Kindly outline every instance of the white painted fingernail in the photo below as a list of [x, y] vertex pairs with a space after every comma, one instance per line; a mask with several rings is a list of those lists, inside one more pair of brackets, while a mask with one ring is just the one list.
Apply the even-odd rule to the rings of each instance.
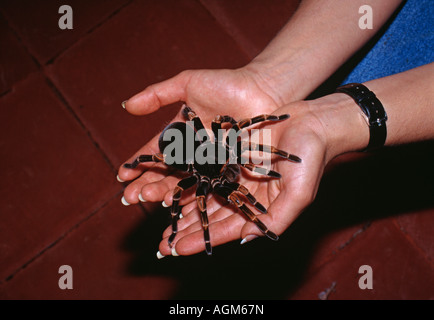
[[138, 198], [141, 202], [146, 202], [145, 198], [144, 200], [143, 198], [141, 194], [142, 193], [139, 193]]
[[165, 257], [165, 256], [160, 253], [160, 251], [158, 251], [156, 255], [158, 259], [161, 259]]
[[172, 256], [179, 256], [179, 255], [176, 251], [174, 246], [171, 251], [172, 252]]
[[126, 108], [126, 102], [129, 100], [126, 100], [121, 103], [121, 104], [124, 109]]
[[253, 240], [257, 238], [259, 236], [253, 235], [249, 235], [247, 236], [243, 239], [242, 240], [240, 243], [242, 245]]
[[118, 174], [116, 177], [117, 181], [123, 183], [121, 182], [126, 182], [120, 178]]
[[181, 212], [179, 215], [179, 219], [183, 218], [183, 216]]
[[123, 204], [125, 206], [129, 206], [130, 205], [126, 200], [124, 196], [121, 198], [122, 205]]
[[170, 206], [166, 204], [164, 200], [162, 202], [162, 206], [167, 208], [168, 207]]

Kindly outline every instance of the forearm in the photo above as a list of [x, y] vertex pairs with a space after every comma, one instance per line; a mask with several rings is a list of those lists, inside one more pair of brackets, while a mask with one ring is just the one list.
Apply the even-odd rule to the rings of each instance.
[[424, 66], [391, 76], [367, 82], [368, 88], [375, 93], [382, 103], [388, 115], [387, 127], [388, 133], [386, 145], [402, 144], [425, 140], [434, 138], [434, 62]]
[[[387, 125], [387, 138], [385, 144], [389, 145], [403, 144], [425, 140], [434, 139], [434, 63], [404, 72], [364, 83], [375, 94], [382, 104], [388, 116]], [[346, 152], [364, 149], [369, 141], [369, 129], [360, 109], [351, 97], [342, 93], [336, 93], [312, 101], [309, 105], [312, 113], [316, 114], [321, 132], [327, 139], [329, 146], [329, 159]]]
[[[398, 0], [377, 1], [373, 0], [356, 0], [343, 2], [339, 0], [304, 0], [290, 20], [273, 40], [247, 67], [257, 73], [263, 84], [269, 88], [279, 102], [284, 104], [305, 98], [334, 72], [375, 34], [387, 20], [402, 1]], [[370, 5], [373, 10], [373, 29], [360, 29], [358, 24], [360, 16], [359, 9], [361, 5]]]

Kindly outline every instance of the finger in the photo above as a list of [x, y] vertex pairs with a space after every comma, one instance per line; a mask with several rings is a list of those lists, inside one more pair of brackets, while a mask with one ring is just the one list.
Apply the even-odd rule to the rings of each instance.
[[[179, 232], [185, 230], [186, 233], [198, 230], [202, 228], [200, 217], [200, 213], [196, 205], [193, 210], [186, 214], [183, 214], [183, 218], [178, 220], [178, 228]], [[221, 220], [225, 218], [229, 215], [234, 213], [233, 208], [231, 207], [225, 207], [225, 210], [219, 210], [224, 208], [222, 208], [220, 203], [216, 202], [209, 201], [207, 204], [207, 210], [209, 222], [210, 224]], [[163, 238], [170, 236], [172, 232], [171, 225], [164, 230], [163, 234]], [[187, 230], [190, 226], [191, 228]], [[193, 202], [196, 203], [196, 201]]]
[[[183, 191], [181, 197], [179, 201], [179, 205], [181, 206], [192, 203], [196, 203], [195, 198], [195, 192], [194, 194], [195, 189], [192, 187]], [[164, 202], [169, 206], [171, 206], [173, 202], [173, 195], [174, 189], [177, 186], [174, 186], [174, 188], [169, 190], [165, 193], [164, 198]]]
[[184, 71], [172, 78], [149, 86], [146, 89], [132, 97], [125, 102], [125, 107], [127, 111], [135, 115], [143, 115], [151, 113], [157, 110], [162, 106], [168, 105], [180, 101], [186, 101], [186, 86], [191, 76], [190, 71]]
[[[310, 203], [308, 199], [305, 200], [297, 199], [297, 196], [285, 189], [283, 189], [273, 202], [269, 206], [267, 214], [261, 214], [257, 215], [258, 219], [267, 226], [268, 229], [277, 235], [281, 235], [294, 221], [308, 204]], [[248, 239], [253, 238], [250, 236], [263, 236], [263, 233], [258, 229], [254, 223], [248, 222], [243, 227], [241, 231], [241, 238], [245, 240], [248, 235]]]
[[[207, 210], [208, 214], [212, 213], [228, 203], [225, 200], [219, 199], [213, 196], [207, 199]], [[197, 208], [197, 203], [194, 197], [193, 201], [185, 201], [187, 202], [183, 208], [182, 209], [182, 215], [187, 216]]]
[[[223, 206], [227, 205], [227, 203], [215, 198], [216, 197], [212, 197], [209, 199], [207, 199], [207, 210], [208, 214], [212, 214]], [[189, 215], [197, 209], [197, 203], [195, 200], [195, 196], [193, 200], [192, 198], [191, 201], [187, 201], [191, 199], [187, 199], [186, 203], [182, 209], [182, 213], [184, 217]]]
[[191, 202], [187, 204], [182, 208], [182, 212], [183, 216], [188, 216], [197, 206], [197, 205], [196, 201], [191, 201]]
[[[150, 169], [149, 168], [157, 164], [153, 162], [147, 162], [149, 163], [144, 163], [133, 169], [123, 167], [123, 163], [120, 167], [118, 171], [118, 177], [123, 181], [129, 181], [134, 179], [138, 177], [146, 168]], [[124, 163], [132, 163], [139, 155], [146, 154], [154, 154], [159, 152], [158, 144], [159, 134], [155, 136]]]
[[[237, 214], [231, 213], [224, 219], [210, 224], [209, 231], [210, 231], [211, 245], [214, 247], [240, 238], [240, 230], [246, 222], [244, 218]], [[178, 255], [190, 255], [205, 251], [205, 245], [202, 227], [197, 225], [193, 225], [185, 230], [180, 232], [177, 236], [177, 241], [173, 247]], [[172, 254], [172, 250], [168, 245], [168, 241], [166, 237], [160, 242], [159, 251], [164, 255], [168, 255]]]
[[[193, 230], [195, 231], [201, 228], [200, 221], [199, 212], [195, 209], [192, 213], [185, 217], [179, 219], [178, 222], [178, 233], [177, 238], [179, 238], [179, 234], [181, 234], [181, 232], [194, 225], [194, 228], [189, 230]], [[162, 238], [164, 239], [169, 237], [171, 235], [172, 231], [172, 226], [168, 226], [163, 232]], [[174, 239], [177, 240], [179, 239]]]
[[[140, 163], [140, 165], [134, 169], [126, 168], [122, 165], [121, 165], [118, 171], [118, 178], [122, 181], [129, 181], [135, 179], [146, 170], [150, 169], [150, 168], [155, 166], [159, 163], [150, 162]], [[148, 142], [142, 147], [132, 156], [124, 163], [130, 163], [134, 161], [139, 155], [146, 154], [154, 154], [160, 152], [159, 148], [158, 143], [161, 133], [161, 132], [156, 135]], [[183, 121], [184, 117], [181, 115], [181, 109], [173, 119], [172, 119], [170, 123], [178, 121]]]
[[[167, 176], [160, 180], [144, 185], [143, 186], [140, 191], [143, 200], [151, 202], [161, 202], [165, 201], [164, 196], [169, 190], [173, 190], [179, 181], [179, 178], [175, 176]], [[166, 207], [167, 205], [165, 202], [164, 204]]]
[[[155, 199], [154, 193], [158, 193], [158, 190], [154, 190], [156, 184], [166, 178], [168, 173], [168, 169], [162, 164], [156, 164], [138, 178], [132, 182], [125, 188], [124, 193], [124, 198], [129, 204], [133, 204], [138, 203], [139, 199], [139, 193], [142, 195], [142, 200], [153, 202], [151, 201], [158, 201], [159, 199]], [[142, 193], [142, 189], [151, 184], [151, 186], [144, 190], [146, 191]], [[143, 199], [144, 194], [145, 196]]]

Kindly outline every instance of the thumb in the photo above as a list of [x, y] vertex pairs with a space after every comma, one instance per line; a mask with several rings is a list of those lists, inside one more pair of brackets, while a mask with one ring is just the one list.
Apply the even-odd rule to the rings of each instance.
[[191, 71], [183, 71], [174, 77], [158, 83], [148, 86], [146, 89], [135, 95], [123, 103], [123, 105], [127, 110], [129, 112], [135, 115], [145, 115], [156, 111], [162, 106], [168, 105], [180, 101], [186, 100], [186, 87], [191, 76]]
[[[268, 213], [257, 215], [257, 217], [269, 230], [277, 235], [281, 235], [294, 221], [306, 206], [306, 205], [292, 199], [291, 195], [282, 190], [276, 198], [270, 205], [268, 209]], [[265, 236], [254, 223], [248, 222], [242, 227], [241, 233], [242, 243], [245, 243], [259, 236]]]

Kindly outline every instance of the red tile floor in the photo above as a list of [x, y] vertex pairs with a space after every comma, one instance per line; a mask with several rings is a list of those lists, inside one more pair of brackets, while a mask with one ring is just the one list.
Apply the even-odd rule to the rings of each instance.
[[[0, 299], [320, 299], [434, 299], [434, 167], [433, 142], [384, 150], [376, 155], [350, 156], [336, 160], [326, 173], [316, 200], [286, 232], [277, 244], [260, 239], [241, 247], [237, 242], [216, 248], [212, 257], [201, 254], [190, 257], [157, 259], [155, 255], [162, 231], [168, 222], [168, 211], [160, 206], [141, 205], [123, 206], [120, 201], [124, 185], [115, 180], [117, 167], [160, 129], [176, 111], [176, 107], [168, 107], [147, 117], [134, 117], [123, 110], [119, 103], [149, 85], [170, 77], [185, 69], [200, 68], [232, 68], [244, 65], [263, 48], [295, 10], [298, 1], [278, 0], [271, 2], [263, 0], [188, 0], [140, 1], [124, 0], [66, 1], [73, 9], [73, 30], [61, 30], [58, 26], [60, 1], [3, 0], [0, 4], [0, 111], [1, 115], [0, 282]], [[61, 265], [70, 265], [73, 271], [73, 290], [60, 290], [58, 283]], [[373, 289], [360, 289], [358, 268], [364, 264], [372, 267]]]

